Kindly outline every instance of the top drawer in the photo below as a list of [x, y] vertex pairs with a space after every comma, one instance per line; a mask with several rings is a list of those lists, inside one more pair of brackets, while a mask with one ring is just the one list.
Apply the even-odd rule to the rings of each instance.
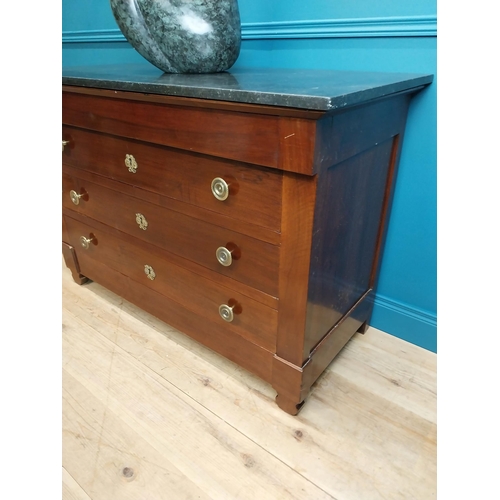
[[223, 158], [236, 160], [264, 166], [280, 168], [280, 117], [213, 109], [198, 108], [182, 105], [174, 105], [128, 99], [63, 92], [62, 99], [62, 120], [63, 124], [140, 140]]
[[[63, 140], [69, 141], [63, 152], [63, 164], [89, 171], [175, 199], [217, 212], [227, 216], [279, 231], [280, 227], [282, 182], [282, 173], [277, 170], [259, 167], [249, 167], [238, 162], [211, 157], [72, 127], [63, 126]], [[221, 190], [223, 195], [218, 198], [212, 193], [212, 183], [217, 194]], [[227, 199], [224, 192], [227, 185], [228, 191]]]

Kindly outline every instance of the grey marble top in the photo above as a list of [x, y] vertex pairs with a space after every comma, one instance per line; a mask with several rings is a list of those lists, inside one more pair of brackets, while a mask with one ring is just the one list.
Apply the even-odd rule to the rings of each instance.
[[233, 68], [224, 73], [204, 74], [167, 74], [151, 65], [134, 64], [136, 65], [118, 65], [75, 67], [63, 69], [62, 84], [70, 85], [156, 94], [198, 98], [326, 111], [350, 106], [398, 92], [414, 89], [431, 83], [434, 75], [373, 72], [363, 72], [316, 70]]

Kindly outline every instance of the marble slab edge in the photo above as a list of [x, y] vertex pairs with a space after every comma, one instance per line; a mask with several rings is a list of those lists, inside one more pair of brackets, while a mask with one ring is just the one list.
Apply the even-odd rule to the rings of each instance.
[[162, 83], [125, 81], [121, 80], [88, 78], [80, 76], [63, 76], [62, 85], [123, 91], [137, 92], [149, 94], [195, 98], [251, 104], [265, 105], [327, 112], [353, 106], [401, 92], [414, 92], [432, 83], [433, 75], [416, 75], [414, 77], [397, 82], [390, 83], [331, 97], [250, 90], [199, 87], [193, 86], [174, 85]]

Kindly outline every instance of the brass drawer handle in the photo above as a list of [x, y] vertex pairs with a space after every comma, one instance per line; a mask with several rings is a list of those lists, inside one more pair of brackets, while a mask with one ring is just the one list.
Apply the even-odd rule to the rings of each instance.
[[95, 236], [92, 234], [90, 234], [88, 239], [87, 237], [83, 236], [80, 237], [80, 243], [82, 247], [86, 250], [88, 250], [91, 244], [96, 242], [95, 240]]
[[216, 257], [219, 263], [224, 266], [227, 267], [231, 265], [232, 263], [232, 257], [231, 253], [227, 248], [223, 247], [219, 247], [216, 252]]
[[219, 314], [224, 321], [229, 322], [233, 321], [236, 314], [240, 314], [242, 312], [242, 308], [240, 304], [234, 299], [230, 299], [227, 304], [223, 304], [219, 306]]
[[231, 306], [224, 304], [219, 306], [219, 313], [222, 319], [227, 322], [232, 322], [234, 318], [234, 313], [233, 311], [235, 306]]
[[154, 270], [151, 266], [147, 265], [144, 266], [144, 271], [148, 279], [153, 280], [156, 278], [156, 274]]
[[62, 140], [62, 151], [64, 151], [65, 146], [69, 144], [71, 142], [68, 140]]
[[136, 160], [133, 155], [127, 154], [125, 156], [125, 164], [128, 169], [128, 171], [135, 174], [137, 171], [138, 165]]
[[86, 193], [85, 191], [79, 194], [76, 191], [72, 190], [70, 192], [70, 198], [73, 204], [75, 205], [79, 205], [80, 201], [80, 199], [85, 197]]
[[216, 253], [216, 257], [218, 262], [223, 266], [228, 267], [232, 265], [233, 261], [239, 259], [241, 255], [241, 252], [238, 246], [233, 243], [227, 243], [226, 247], [221, 247], [217, 248]]
[[136, 216], [136, 221], [141, 230], [145, 230], [148, 228], [148, 224], [147, 220], [143, 214], [139, 213], [137, 213]]
[[211, 189], [214, 196], [217, 200], [222, 201], [226, 200], [229, 195], [229, 186], [225, 180], [219, 177], [213, 179], [211, 185]]

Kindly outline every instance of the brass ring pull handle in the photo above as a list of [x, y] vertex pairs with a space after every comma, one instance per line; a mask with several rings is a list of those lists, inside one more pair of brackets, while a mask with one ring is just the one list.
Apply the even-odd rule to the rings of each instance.
[[133, 155], [129, 154], [125, 154], [125, 164], [128, 169], [128, 171], [135, 174], [137, 172], [138, 166], [137, 162]]
[[227, 199], [229, 195], [229, 185], [223, 178], [217, 177], [212, 180], [211, 187], [212, 192], [215, 198], [220, 201], [223, 201]]
[[94, 235], [90, 234], [88, 238], [84, 236], [81, 236], [80, 239], [80, 243], [82, 247], [86, 250], [88, 250], [91, 244], [91, 243], [95, 243], [95, 239]]
[[232, 322], [237, 314], [241, 314], [242, 308], [240, 304], [234, 299], [229, 299], [228, 304], [223, 304], [219, 306], [219, 314], [224, 321], [228, 322]]
[[72, 190], [70, 192], [70, 198], [74, 205], [79, 205], [80, 201], [81, 198], [85, 197], [86, 193], [84, 192], [83, 192], [79, 194], [76, 191]]
[[153, 280], [156, 278], [156, 274], [154, 270], [151, 266], [147, 265], [144, 266], [144, 271], [148, 279]]
[[222, 265], [226, 267], [232, 266], [233, 260], [237, 260], [241, 257], [241, 252], [237, 245], [233, 243], [227, 243], [225, 247], [221, 247], [217, 248], [216, 253], [216, 257], [218, 262]]
[[71, 142], [68, 140], [62, 140], [62, 151], [64, 151], [65, 146], [69, 144]]

